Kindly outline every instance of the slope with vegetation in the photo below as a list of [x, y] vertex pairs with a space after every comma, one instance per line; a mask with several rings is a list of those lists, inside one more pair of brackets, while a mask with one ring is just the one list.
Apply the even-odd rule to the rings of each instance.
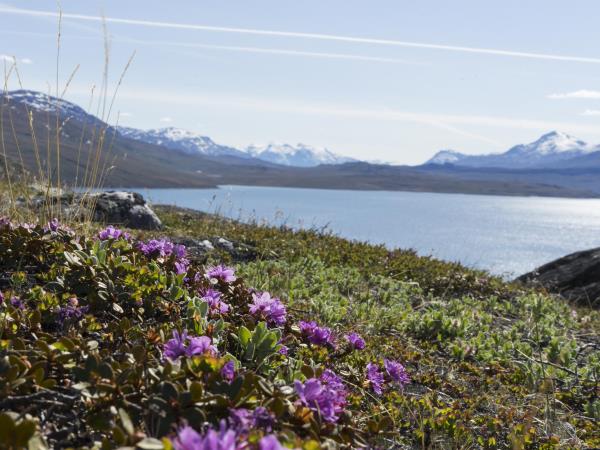
[[[110, 227], [101, 231], [72, 230], [54, 220], [42, 225], [20, 224], [4, 219], [0, 225], [0, 411], [0, 440], [6, 448], [111, 448], [118, 447], [194, 449], [277, 448], [584, 448], [599, 447], [600, 316], [597, 311], [575, 308], [555, 298], [507, 284], [486, 274], [404, 251], [348, 241], [320, 232], [269, 228], [166, 207], [158, 211], [166, 226], [160, 236], [128, 234]], [[240, 260], [223, 251], [195, 255], [170, 240], [184, 235], [188, 238], [224, 237], [252, 248], [251, 257]]]

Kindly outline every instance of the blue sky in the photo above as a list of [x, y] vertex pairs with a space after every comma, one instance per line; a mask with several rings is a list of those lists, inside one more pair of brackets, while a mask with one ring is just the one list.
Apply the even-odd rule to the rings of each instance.
[[[600, 29], [596, 23], [600, 13], [599, 1], [483, 1], [320, 0], [136, 1], [89, 1], [63, 0], [59, 79], [62, 87], [76, 65], [81, 64], [65, 97], [86, 106], [90, 100], [91, 86], [101, 84], [104, 58], [102, 24], [94, 18], [105, 15], [110, 39], [109, 82], [112, 90], [131, 54], [137, 52], [115, 101], [121, 124], [142, 128], [176, 126], [208, 135], [218, 142], [240, 147], [273, 141], [306, 143], [358, 158], [413, 164], [422, 162], [443, 147], [471, 153], [497, 152], [517, 143], [531, 141], [553, 128], [595, 143], [600, 141]], [[25, 88], [55, 92], [57, 8], [54, 0], [24, 0], [0, 3], [0, 55], [6, 60], [16, 56]], [[9, 83], [9, 89], [19, 87], [14, 77]]]

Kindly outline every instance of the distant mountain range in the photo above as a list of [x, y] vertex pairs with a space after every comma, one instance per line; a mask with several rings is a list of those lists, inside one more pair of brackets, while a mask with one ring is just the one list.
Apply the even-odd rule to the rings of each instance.
[[596, 162], [596, 166], [600, 168], [600, 145], [594, 146], [561, 132], [553, 131], [542, 136], [537, 140], [528, 144], [517, 145], [500, 154], [468, 155], [451, 150], [442, 150], [429, 160], [425, 165], [450, 165], [477, 168], [532, 169], [541, 169], [589, 167], [590, 163]]
[[138, 129], [123, 127], [119, 127], [117, 131], [126, 137], [157, 145], [161, 145], [170, 149], [184, 152], [190, 154], [199, 154], [213, 156], [235, 156], [243, 158], [254, 158], [264, 161], [287, 166], [304, 167], [313, 167], [323, 164], [341, 164], [357, 160], [338, 155], [326, 149], [315, 148], [301, 143], [294, 145], [282, 143], [273, 143], [263, 146], [250, 145], [243, 150], [217, 144], [210, 138], [189, 131], [171, 127], [144, 131]]
[[[112, 127], [75, 104], [33, 91], [20, 90], [0, 94], [0, 110], [4, 143], [0, 161], [6, 156], [10, 167], [22, 167], [34, 174], [43, 173], [68, 184], [133, 188], [172, 187], [201, 188], [228, 184], [262, 186], [278, 186], [335, 189], [388, 190], [506, 195], [529, 195], [575, 197], [600, 197], [600, 150], [560, 133], [550, 133], [531, 144], [518, 146], [501, 155], [470, 156], [448, 151], [440, 152], [426, 164], [414, 167], [363, 162], [304, 145], [272, 144], [262, 147], [254, 146], [238, 149], [216, 143], [208, 137], [175, 128], [144, 131], [125, 127]], [[58, 154], [54, 149], [58, 124], [60, 132], [60, 173], [56, 161]], [[89, 170], [94, 164], [100, 168], [97, 173]], [[5, 165], [0, 163], [0, 178]]]

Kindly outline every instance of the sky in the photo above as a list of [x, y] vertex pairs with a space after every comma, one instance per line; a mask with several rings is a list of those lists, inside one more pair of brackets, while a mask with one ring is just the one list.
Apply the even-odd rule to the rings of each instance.
[[[163, 0], [61, 0], [60, 48], [57, 43], [59, 9], [55, 0], [0, 1], [0, 57], [8, 66], [16, 57], [21, 82], [11, 75], [7, 89], [24, 88], [62, 94], [68, 84], [64, 97], [96, 112], [105, 64], [105, 36], [109, 38], [108, 91], [111, 98], [118, 85], [112, 122], [143, 129], [176, 126], [208, 136], [218, 143], [239, 147], [272, 142], [303, 143], [361, 159], [408, 164], [421, 164], [440, 149], [452, 149], [471, 154], [501, 152], [516, 144], [529, 142], [552, 130], [562, 131], [593, 143], [600, 143], [600, 29], [597, 25], [600, 9], [598, 1], [512, 0], [485, 2], [478, 0], [368, 0], [183, 0], [167, 2]], [[133, 53], [133, 58], [120, 84], [119, 80]]]

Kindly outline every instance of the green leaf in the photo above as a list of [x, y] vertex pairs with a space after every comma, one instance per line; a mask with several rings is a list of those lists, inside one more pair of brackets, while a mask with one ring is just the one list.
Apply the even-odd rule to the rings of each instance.
[[241, 344], [244, 349], [246, 348], [252, 336], [251, 332], [244, 326], [241, 326], [238, 332], [238, 336]]
[[131, 436], [134, 434], [135, 430], [132, 422], [128, 414], [124, 409], [120, 408], [119, 407], [118, 413], [122, 424], [127, 434]]
[[30, 420], [24, 420], [16, 426], [14, 433], [14, 440], [16, 445], [25, 447], [34, 434], [36, 429], [36, 423]]
[[5, 413], [0, 413], [0, 442], [9, 442], [11, 441], [15, 431], [15, 425], [13, 420], [11, 416]]

